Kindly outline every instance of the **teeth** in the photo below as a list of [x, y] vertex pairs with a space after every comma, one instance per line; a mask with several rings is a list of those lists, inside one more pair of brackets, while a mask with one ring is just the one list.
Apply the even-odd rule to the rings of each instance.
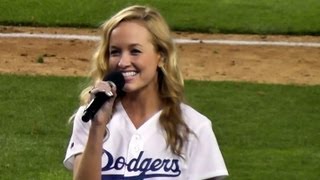
[[133, 76], [137, 74], [136, 72], [131, 71], [129, 72], [124, 72], [123, 75], [125, 77]]

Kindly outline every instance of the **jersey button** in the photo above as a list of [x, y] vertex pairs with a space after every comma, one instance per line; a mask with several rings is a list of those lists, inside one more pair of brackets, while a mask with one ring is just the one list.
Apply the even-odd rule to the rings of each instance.
[[134, 134], [134, 140], [139, 141], [141, 139], [140, 135], [136, 134], [135, 136]]
[[134, 134], [131, 138], [131, 140], [129, 146], [129, 151], [132, 155], [136, 156], [139, 155], [140, 152], [143, 151], [143, 142], [142, 137], [138, 134]]
[[134, 152], [137, 153], [141, 150], [140, 149], [139, 146], [135, 146], [134, 148]]

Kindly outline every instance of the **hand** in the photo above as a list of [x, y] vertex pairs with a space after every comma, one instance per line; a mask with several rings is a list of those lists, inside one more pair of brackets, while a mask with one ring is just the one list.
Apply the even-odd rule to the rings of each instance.
[[94, 117], [92, 121], [92, 125], [105, 127], [111, 119], [113, 110], [113, 105], [117, 95], [116, 92], [116, 86], [111, 82], [103, 81], [99, 81], [95, 86], [89, 93], [91, 94], [91, 100], [94, 99], [98, 92], [99, 93], [105, 93], [107, 96], [112, 97], [107, 101], [106, 101], [98, 111]]

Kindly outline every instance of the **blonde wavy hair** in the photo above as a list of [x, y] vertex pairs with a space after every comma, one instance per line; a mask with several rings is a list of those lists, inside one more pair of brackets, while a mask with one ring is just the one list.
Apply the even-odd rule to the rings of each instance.
[[91, 85], [84, 89], [80, 95], [82, 104], [88, 103], [89, 99], [89, 94], [88, 92], [96, 82], [102, 80], [105, 74], [109, 72], [108, 61], [109, 63], [109, 44], [111, 32], [122, 22], [127, 21], [137, 21], [141, 22], [151, 35], [152, 39], [152, 43], [156, 51], [163, 57], [163, 66], [158, 68], [159, 90], [160, 97], [164, 107], [160, 116], [160, 124], [165, 131], [167, 136], [167, 145], [175, 155], [182, 156], [182, 150], [184, 143], [187, 139], [189, 134], [191, 131], [182, 118], [180, 103], [184, 101], [183, 91], [184, 87], [183, 77], [178, 65], [178, 61], [175, 47], [170, 30], [166, 22], [159, 12], [152, 8], [145, 6], [134, 5], [126, 8], [117, 13], [102, 25], [102, 35], [100, 43], [93, 57], [93, 62], [92, 69], [90, 73], [91, 79]]

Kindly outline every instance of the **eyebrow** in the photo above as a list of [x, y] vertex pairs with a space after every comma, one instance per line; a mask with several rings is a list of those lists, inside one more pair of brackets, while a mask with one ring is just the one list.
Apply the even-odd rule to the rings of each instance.
[[[140, 47], [144, 47], [140, 44], [138, 43], [132, 43], [134, 44], [130, 44], [129, 47], [131, 48], [136, 46]], [[119, 47], [115, 45], [111, 45], [110, 48], [110, 49], [113, 48], [119, 48]]]

